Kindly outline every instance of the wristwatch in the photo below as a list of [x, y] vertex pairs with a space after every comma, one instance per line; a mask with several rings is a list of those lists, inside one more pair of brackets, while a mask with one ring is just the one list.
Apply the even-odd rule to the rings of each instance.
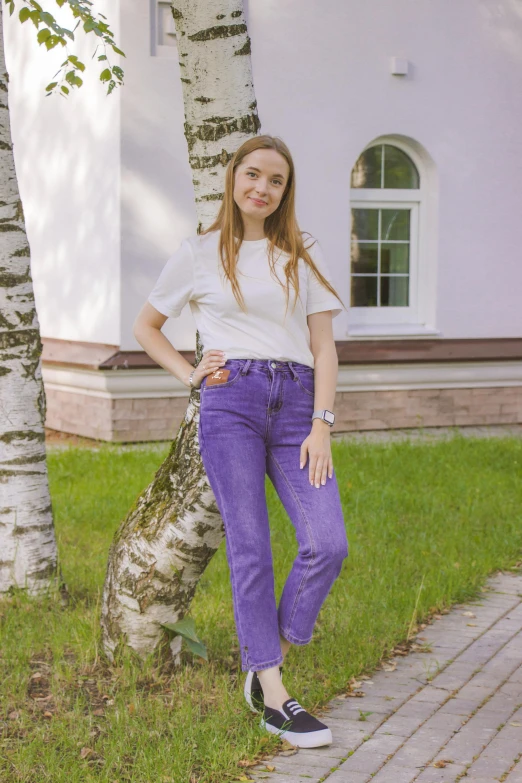
[[333, 426], [335, 419], [335, 414], [327, 409], [322, 409], [324, 410], [314, 411], [312, 417], [312, 421], [316, 418], [320, 418], [324, 421], [331, 427]]

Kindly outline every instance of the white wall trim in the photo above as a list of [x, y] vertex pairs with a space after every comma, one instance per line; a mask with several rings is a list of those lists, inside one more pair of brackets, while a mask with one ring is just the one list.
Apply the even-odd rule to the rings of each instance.
[[[403, 363], [352, 365], [339, 367], [337, 392], [345, 392], [459, 388], [480, 388], [522, 386], [522, 362], [492, 362]], [[98, 371], [53, 367], [42, 367], [45, 391], [58, 391], [112, 399], [131, 399], [177, 397], [188, 397], [189, 392], [187, 387], [170, 374], [163, 370], [116, 370]]]
[[382, 324], [380, 325], [351, 325], [348, 330], [348, 334], [349, 338], [357, 340], [366, 338], [371, 339], [378, 337], [383, 339], [412, 338], [422, 338], [438, 336], [441, 334], [438, 330], [427, 327], [422, 324]]

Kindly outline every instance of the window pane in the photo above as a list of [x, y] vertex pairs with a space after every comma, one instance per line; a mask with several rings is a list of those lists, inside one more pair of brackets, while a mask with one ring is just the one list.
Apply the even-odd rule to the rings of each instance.
[[409, 276], [402, 276], [392, 277], [383, 275], [381, 278], [381, 306], [400, 306], [404, 307], [408, 306]]
[[401, 150], [390, 145], [384, 145], [384, 188], [419, 188], [419, 177], [417, 169], [410, 158]]
[[357, 240], [373, 240], [377, 241], [378, 237], [378, 209], [352, 209], [352, 239]]
[[361, 243], [353, 242], [351, 250], [352, 274], [364, 274], [377, 273], [378, 269], [378, 243]]
[[382, 212], [381, 238], [383, 241], [392, 240], [410, 240], [410, 209], [383, 209]]
[[352, 171], [351, 184], [351, 188], [381, 188], [381, 182], [382, 150], [382, 145], [372, 147], [361, 154]]
[[401, 243], [394, 244], [382, 243], [381, 248], [381, 273], [409, 273], [409, 245]]
[[377, 306], [377, 277], [352, 277], [351, 288], [351, 306], [356, 307], [372, 307]]

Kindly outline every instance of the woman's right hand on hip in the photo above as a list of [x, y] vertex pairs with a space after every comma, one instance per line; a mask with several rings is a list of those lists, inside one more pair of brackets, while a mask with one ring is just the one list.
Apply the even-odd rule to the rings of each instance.
[[193, 377], [193, 387], [199, 389], [201, 385], [203, 378], [212, 373], [217, 369], [225, 364], [225, 355], [223, 351], [216, 349], [210, 349], [204, 353], [200, 362], [196, 368]]

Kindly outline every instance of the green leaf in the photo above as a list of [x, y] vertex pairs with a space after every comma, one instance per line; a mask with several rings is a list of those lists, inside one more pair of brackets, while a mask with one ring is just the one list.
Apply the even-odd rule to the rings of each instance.
[[40, 21], [40, 12], [36, 10], [29, 12], [29, 17], [37, 29], [39, 25]]
[[98, 56], [98, 61], [107, 60], [107, 56], [105, 55], [102, 55]]
[[100, 80], [104, 82], [109, 80], [110, 78], [111, 80], [111, 71], [108, 67], [101, 72], [100, 76]]
[[189, 639], [186, 639], [187, 644], [190, 649], [194, 654], [198, 655], [208, 661], [208, 654], [205, 645], [201, 642], [195, 642]]
[[69, 94], [69, 89], [64, 85], [61, 86], [61, 91], [66, 94]]
[[45, 89], [47, 90], [45, 91], [50, 91], [54, 89], [57, 85], [59, 83], [55, 82], [51, 82]]
[[200, 641], [196, 633], [194, 619], [186, 616], [176, 623], [166, 623], [161, 625], [166, 628], [173, 631], [177, 634], [181, 635], [185, 638], [189, 638], [196, 642]]
[[39, 44], [41, 44], [46, 41], [45, 40], [51, 36], [51, 31], [47, 28], [43, 28], [45, 29], [40, 30], [37, 35], [37, 40]]
[[126, 56], [125, 53], [116, 46], [113, 43], [112, 48], [114, 51], [116, 53], [120, 55], [125, 57]]
[[25, 7], [24, 7], [20, 10], [19, 15], [19, 19], [22, 24], [30, 18], [30, 12], [29, 8]]
[[56, 24], [56, 22], [54, 18], [50, 13], [46, 12], [41, 12], [40, 17], [42, 22], [46, 24], [51, 27]]
[[9, 8], [9, 12], [10, 16], [12, 16], [15, 10], [14, 0], [6, 0], [6, 2]]
[[207, 660], [208, 658], [206, 647], [202, 641], [198, 637], [196, 633], [194, 621], [192, 617], [185, 617], [175, 623], [165, 623], [160, 625], [168, 630], [172, 631], [176, 634], [182, 636], [186, 641], [192, 652]]

